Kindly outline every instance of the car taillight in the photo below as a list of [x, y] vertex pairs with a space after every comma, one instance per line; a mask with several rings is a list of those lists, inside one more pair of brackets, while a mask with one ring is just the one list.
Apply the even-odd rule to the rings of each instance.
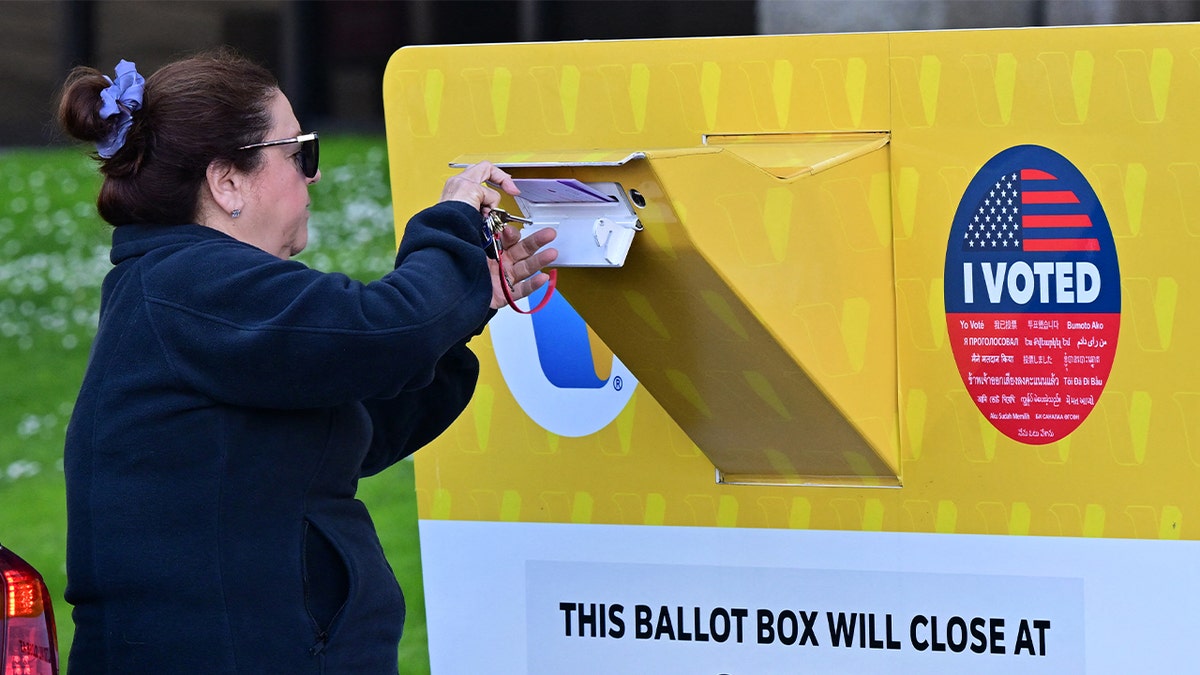
[[42, 585], [40, 578], [35, 574], [25, 570], [11, 569], [5, 569], [3, 573], [6, 588], [5, 599], [5, 617], [10, 618], [33, 618], [43, 614]]
[[57, 639], [51, 599], [42, 578], [35, 569], [11, 551], [0, 547], [0, 600], [3, 604], [0, 620], [0, 675], [58, 675]]

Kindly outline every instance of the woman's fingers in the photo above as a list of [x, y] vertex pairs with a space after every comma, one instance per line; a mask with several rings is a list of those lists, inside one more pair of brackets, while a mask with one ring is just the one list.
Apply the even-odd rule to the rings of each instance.
[[484, 161], [467, 167], [458, 174], [450, 177], [445, 183], [440, 201], [460, 201], [470, 204], [485, 213], [499, 204], [501, 195], [492, 185], [512, 195], [519, 194], [519, 190], [510, 175], [489, 162]]
[[538, 230], [521, 239], [516, 227], [506, 227], [500, 234], [506, 245], [500, 262], [488, 260], [493, 272], [493, 308], [498, 309], [506, 304], [505, 292], [514, 301], [528, 296], [546, 284], [551, 277], [540, 270], [557, 259], [558, 252], [555, 248], [541, 248], [555, 239], [556, 232], [552, 227]]
[[[511, 176], [506, 172], [487, 161], [482, 161], [465, 168], [456, 176], [476, 184], [491, 183], [506, 190], [517, 190]], [[510, 192], [511, 195], [517, 192]]]
[[557, 251], [553, 249], [547, 249], [523, 260], [511, 263], [507, 266], [506, 270], [510, 279], [519, 282], [537, 275], [543, 268], [551, 264], [557, 256]]
[[[516, 242], [506, 245], [505, 254], [505, 260], [507, 271], [515, 280], [521, 280], [535, 274], [542, 268], [552, 263], [557, 258], [558, 252], [555, 248], [542, 248], [555, 239], [557, 232], [552, 228], [543, 228]], [[511, 227], [506, 227], [502, 233], [502, 237], [519, 237], [519, 233], [508, 231], [516, 229]]]
[[550, 278], [549, 274], [535, 270], [531, 277], [522, 278], [513, 270], [507, 266], [503, 269], [503, 276], [496, 274], [495, 261], [488, 261], [493, 267], [493, 298], [491, 306], [494, 310], [506, 306], [509, 297], [514, 301], [519, 300], [528, 296], [546, 284]]
[[557, 235], [557, 231], [551, 227], [544, 227], [533, 232], [529, 236], [522, 238], [515, 227], [505, 227], [502, 236], [505, 240], [505, 246], [512, 251], [512, 257], [519, 259], [526, 258], [539, 249], [553, 241]]
[[558, 232], [553, 228], [543, 228], [535, 231], [523, 240], [521, 236], [522, 228], [514, 225], [503, 227], [500, 233], [501, 243], [505, 249], [515, 249], [514, 254], [524, 257], [553, 240]]

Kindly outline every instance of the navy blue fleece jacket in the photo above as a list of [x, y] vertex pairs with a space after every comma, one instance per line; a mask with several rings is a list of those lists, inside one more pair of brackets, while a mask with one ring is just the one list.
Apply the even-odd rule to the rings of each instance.
[[99, 330], [68, 431], [65, 452], [68, 510], [68, 601], [74, 605], [75, 636], [69, 658], [70, 673], [393, 673], [405, 614], [403, 597], [363, 504], [354, 498], [358, 480], [400, 460], [437, 436], [462, 412], [474, 390], [479, 364], [465, 344], [490, 318], [491, 281], [478, 234], [479, 213], [466, 204], [451, 201], [424, 210], [408, 224], [393, 272], [368, 285], [285, 261], [202, 225], [115, 228], [111, 270], [103, 285]]

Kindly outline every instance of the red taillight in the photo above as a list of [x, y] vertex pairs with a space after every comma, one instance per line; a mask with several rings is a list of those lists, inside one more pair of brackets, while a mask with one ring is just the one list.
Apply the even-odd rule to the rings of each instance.
[[6, 588], [5, 599], [5, 616], [9, 618], [15, 618], [19, 617], [32, 618], [39, 616], [44, 612], [44, 605], [42, 600], [43, 584], [38, 574], [23, 570], [12, 570], [6, 569], [3, 573]]
[[3, 605], [0, 614], [0, 675], [58, 675], [57, 639], [51, 599], [43, 580], [34, 568], [10, 551], [0, 547], [0, 601]]

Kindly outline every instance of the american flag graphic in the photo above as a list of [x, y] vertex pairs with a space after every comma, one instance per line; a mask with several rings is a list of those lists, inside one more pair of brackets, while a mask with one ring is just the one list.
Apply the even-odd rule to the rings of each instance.
[[967, 225], [962, 244], [963, 251], [995, 251], [999, 250], [1051, 252], [1072, 251], [1100, 251], [1099, 242], [1093, 235], [1091, 219], [1075, 193], [1055, 176], [1039, 169], [1022, 169], [1002, 176], [985, 194]]

